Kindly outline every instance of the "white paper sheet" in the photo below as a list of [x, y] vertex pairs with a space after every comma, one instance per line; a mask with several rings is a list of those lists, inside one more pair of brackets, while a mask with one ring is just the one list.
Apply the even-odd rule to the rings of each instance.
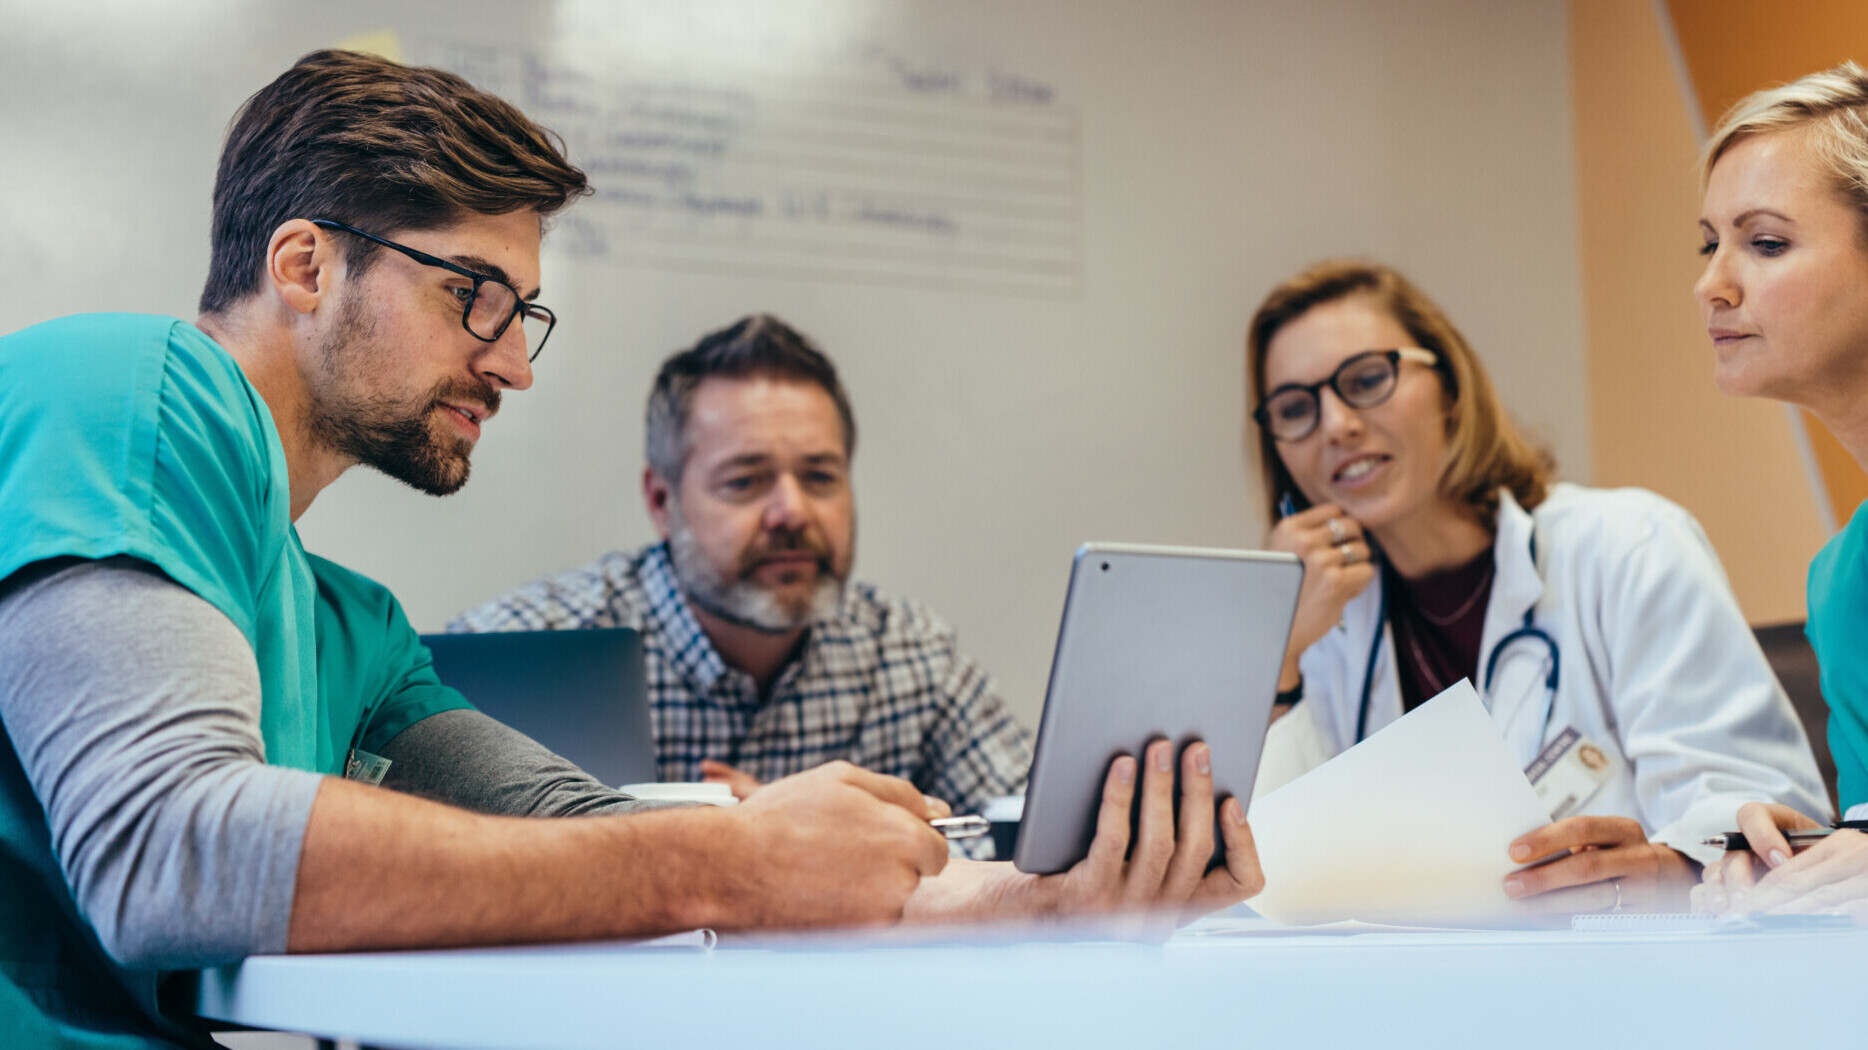
[[737, 804], [738, 799], [733, 795], [729, 784], [714, 782], [653, 782], [621, 785], [617, 790], [639, 799], [685, 802], [719, 806], [731, 806]]
[[1249, 817], [1266, 879], [1266, 889], [1248, 903], [1262, 915], [1293, 925], [1353, 920], [1394, 925], [1481, 925], [1509, 921], [1509, 902], [1501, 881], [1515, 867], [1506, 850], [1513, 839], [1550, 821], [1469, 681], [1463, 681], [1320, 767], [1253, 803]]

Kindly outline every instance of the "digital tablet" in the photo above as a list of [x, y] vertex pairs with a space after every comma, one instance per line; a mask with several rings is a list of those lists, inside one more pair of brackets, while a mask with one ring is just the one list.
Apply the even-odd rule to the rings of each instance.
[[[1169, 738], [1177, 750], [1200, 739], [1211, 747], [1216, 799], [1230, 795], [1249, 803], [1303, 575], [1302, 564], [1295, 556], [1281, 553], [1088, 543], [1075, 555], [1013, 862], [1022, 871], [1043, 874], [1063, 872], [1088, 855], [1108, 766], [1119, 753], [1140, 756], [1151, 739]], [[1216, 857], [1223, 860], [1223, 843], [1216, 828]]]

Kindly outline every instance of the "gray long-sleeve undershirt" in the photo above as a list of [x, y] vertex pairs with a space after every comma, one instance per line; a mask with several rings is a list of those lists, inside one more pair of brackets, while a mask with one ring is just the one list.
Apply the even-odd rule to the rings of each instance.
[[[119, 558], [29, 567], [0, 585], [0, 719], [46, 812], [54, 849], [77, 903], [113, 956], [132, 968], [193, 969], [285, 949], [299, 853], [320, 776], [264, 764], [258, 668], [246, 638], [218, 609], [143, 562]], [[392, 763], [384, 785], [488, 813], [512, 815], [583, 815], [653, 807], [606, 788], [548, 750], [479, 713], [460, 709], [413, 724], [383, 749]]]
[[382, 756], [392, 761], [382, 786], [438, 800], [478, 812], [498, 815], [554, 817], [595, 815], [683, 807], [688, 803], [636, 799], [606, 787], [578, 767], [528, 737], [475, 710], [459, 709], [435, 714], [408, 727], [384, 746]]

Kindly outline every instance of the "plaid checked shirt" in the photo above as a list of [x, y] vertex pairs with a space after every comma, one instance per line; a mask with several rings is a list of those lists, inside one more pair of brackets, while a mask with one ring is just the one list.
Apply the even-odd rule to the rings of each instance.
[[[837, 759], [907, 779], [923, 792], [948, 801], [956, 813], [977, 813], [991, 797], [1023, 791], [1031, 758], [1030, 736], [1005, 709], [989, 677], [957, 650], [953, 630], [916, 603], [888, 598], [866, 583], [848, 585], [837, 618], [812, 624], [799, 655], [786, 667], [763, 702], [753, 677], [726, 665], [691, 612], [675, 581], [664, 544], [629, 552], [611, 552], [582, 568], [538, 580], [460, 614], [446, 628], [451, 632], [629, 627], [641, 631], [661, 780], [696, 781], [704, 757], [729, 763], [767, 782]], [[990, 841], [982, 838], [964, 844], [970, 856], [990, 855]]]

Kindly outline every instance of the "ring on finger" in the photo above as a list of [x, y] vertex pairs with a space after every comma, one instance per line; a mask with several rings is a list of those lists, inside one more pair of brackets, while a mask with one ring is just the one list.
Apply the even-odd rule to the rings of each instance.
[[1331, 538], [1332, 545], [1342, 546], [1349, 538], [1348, 534], [1340, 519], [1333, 517], [1326, 519], [1325, 523]]
[[1342, 558], [1342, 566], [1347, 567], [1356, 564], [1360, 559], [1360, 555], [1353, 544], [1349, 542], [1344, 542], [1337, 545]]

